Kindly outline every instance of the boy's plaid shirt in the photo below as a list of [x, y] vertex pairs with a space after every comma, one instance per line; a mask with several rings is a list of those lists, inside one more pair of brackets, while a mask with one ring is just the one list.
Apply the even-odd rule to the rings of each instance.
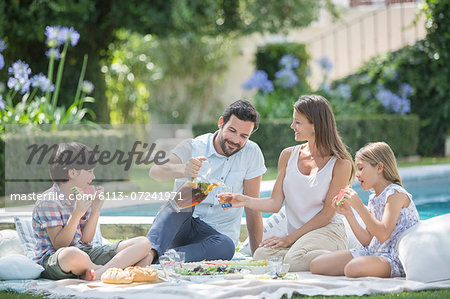
[[[56, 251], [52, 244], [49, 236], [47, 232], [47, 228], [58, 226], [64, 227], [72, 213], [75, 204], [74, 200], [65, 199], [59, 200], [61, 192], [58, 185], [54, 184], [51, 188], [45, 191], [43, 194], [48, 196], [43, 198], [50, 198], [49, 193], [54, 193], [53, 200], [40, 200], [36, 202], [32, 216], [32, 223], [34, 234], [36, 240], [35, 255], [34, 260], [41, 265], [45, 257], [52, 254]], [[70, 246], [82, 247], [87, 244], [81, 241], [82, 234], [81, 230], [90, 215], [90, 209], [81, 217], [81, 218]]]

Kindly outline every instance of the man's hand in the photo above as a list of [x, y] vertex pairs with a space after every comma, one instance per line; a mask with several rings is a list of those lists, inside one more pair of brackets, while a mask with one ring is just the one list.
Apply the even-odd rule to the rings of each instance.
[[287, 248], [291, 246], [292, 244], [288, 238], [288, 236], [281, 238], [276, 236], [272, 236], [266, 239], [261, 242], [260, 247], [269, 247], [274, 249], [279, 248]]
[[184, 173], [185, 177], [196, 178], [201, 167], [203, 162], [207, 160], [207, 158], [203, 156], [201, 156], [194, 158], [190, 158], [188, 162], [185, 165], [185, 169]]

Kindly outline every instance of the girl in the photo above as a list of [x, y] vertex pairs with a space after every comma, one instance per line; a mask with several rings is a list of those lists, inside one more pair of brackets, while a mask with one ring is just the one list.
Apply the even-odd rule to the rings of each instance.
[[336, 250], [347, 248], [347, 238], [342, 216], [335, 213], [331, 205], [333, 197], [352, 180], [354, 168], [351, 156], [347, 151], [337, 132], [334, 116], [328, 101], [321, 96], [315, 95], [301, 96], [294, 106], [293, 119], [291, 126], [295, 133], [295, 141], [306, 141], [306, 143], [284, 149], [280, 156], [278, 166], [278, 175], [270, 198], [259, 199], [239, 194], [233, 194], [232, 207], [247, 207], [256, 211], [269, 212], [279, 212], [285, 200], [288, 235], [282, 238], [274, 236], [264, 239], [254, 254], [254, 259], [265, 259], [274, 255], [284, 257], [284, 263], [290, 263], [290, 271], [308, 271], [311, 260], [321, 254]]
[[[365, 248], [356, 248], [349, 251], [340, 251], [321, 256], [312, 261], [310, 267], [312, 273], [328, 275], [344, 275], [348, 277], [356, 277], [371, 276], [387, 278], [406, 276], [399, 259], [396, 246], [401, 235], [404, 231], [419, 222], [419, 216], [411, 195], [401, 186], [401, 179], [397, 169], [395, 156], [390, 147], [384, 142], [368, 143], [355, 154], [355, 161], [357, 169], [356, 176], [364, 190], [374, 189], [375, 193], [371, 195], [368, 204], [368, 208], [364, 205], [356, 192], [351, 189], [345, 189], [345, 201], [338, 206], [336, 197], [333, 201], [333, 205], [337, 212], [344, 215], [347, 219], [356, 237]], [[355, 217], [351, 208], [359, 214], [366, 225], [366, 228], [361, 227]]]

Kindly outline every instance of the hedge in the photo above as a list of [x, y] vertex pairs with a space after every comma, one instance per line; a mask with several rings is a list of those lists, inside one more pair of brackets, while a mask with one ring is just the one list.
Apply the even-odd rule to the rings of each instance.
[[[50, 155], [49, 153], [41, 164], [34, 163], [27, 165], [24, 158], [29, 157], [30, 151], [27, 147], [32, 144], [47, 144], [50, 146], [58, 143], [76, 141], [87, 145], [93, 148], [95, 145], [99, 145], [99, 151], [108, 150], [114, 153], [118, 149], [128, 153], [132, 145], [132, 135], [127, 132], [116, 130], [75, 130], [69, 131], [40, 132], [36, 134], [18, 134], [16, 133], [0, 136], [0, 164], [2, 171], [0, 174], [0, 195], [5, 195], [5, 182], [7, 177], [8, 181], [8, 193], [19, 193], [40, 192], [46, 189], [52, 184], [48, 172], [47, 162]], [[124, 170], [124, 166], [117, 163], [110, 163], [107, 165], [100, 165], [100, 162], [95, 169], [96, 180], [112, 181], [127, 180], [129, 177], [129, 172]], [[5, 144], [11, 149], [13, 149], [13, 153], [8, 154], [8, 159], [5, 159]], [[7, 170], [9, 176], [4, 177]], [[36, 163], [37, 157], [34, 160]]]
[[[380, 141], [385, 141], [390, 145], [397, 157], [411, 156], [416, 154], [419, 139], [418, 136], [420, 124], [418, 116], [412, 115], [375, 115], [373, 116], [363, 116], [337, 117], [336, 121], [339, 132], [344, 142], [348, 147], [352, 155], [360, 148], [369, 142]], [[297, 144], [294, 139], [294, 135], [292, 129], [290, 129], [291, 119], [278, 119], [269, 121], [262, 121], [259, 128], [250, 138], [259, 145], [264, 155], [266, 161], [266, 165], [270, 167], [276, 167], [280, 153], [285, 148]], [[194, 137], [209, 132], [214, 132], [217, 128], [217, 123], [205, 123], [201, 124], [193, 125], [193, 129]]]

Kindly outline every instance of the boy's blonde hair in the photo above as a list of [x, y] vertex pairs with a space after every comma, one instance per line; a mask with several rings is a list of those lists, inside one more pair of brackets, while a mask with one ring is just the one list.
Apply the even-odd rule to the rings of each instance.
[[367, 162], [373, 166], [375, 166], [379, 163], [382, 163], [383, 167], [383, 171], [382, 173], [385, 179], [395, 184], [402, 186], [401, 179], [397, 168], [397, 164], [395, 156], [392, 150], [388, 144], [384, 142], [376, 142], [372, 143], [369, 143], [362, 148], [356, 152], [355, 157], [363, 161]]

